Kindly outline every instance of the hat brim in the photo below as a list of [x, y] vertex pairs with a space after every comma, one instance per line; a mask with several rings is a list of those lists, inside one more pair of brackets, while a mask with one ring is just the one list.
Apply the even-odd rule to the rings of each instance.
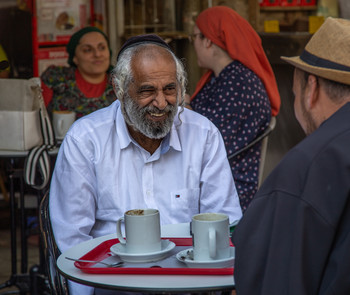
[[291, 57], [289, 57], [281, 56], [281, 59], [291, 64], [296, 67], [314, 75], [334, 81], [345, 84], [350, 85], [350, 72], [319, 67], [310, 65], [301, 60], [299, 56]]

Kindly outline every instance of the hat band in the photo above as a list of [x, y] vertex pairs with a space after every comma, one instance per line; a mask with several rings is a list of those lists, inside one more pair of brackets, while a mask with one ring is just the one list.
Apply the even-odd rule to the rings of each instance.
[[300, 58], [300, 59], [310, 65], [319, 67], [331, 69], [345, 71], [349, 71], [350, 73], [350, 67], [345, 66], [328, 60], [318, 57], [305, 50], [301, 53]]

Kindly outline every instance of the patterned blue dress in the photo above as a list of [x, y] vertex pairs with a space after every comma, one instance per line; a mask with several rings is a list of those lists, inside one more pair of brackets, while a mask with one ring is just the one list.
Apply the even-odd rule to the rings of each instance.
[[[262, 133], [267, 127], [271, 118], [271, 106], [264, 86], [258, 76], [238, 61], [232, 61], [216, 78], [213, 74], [211, 81], [204, 86], [191, 102], [193, 110], [205, 116], [213, 122], [221, 132], [225, 143], [227, 154], [229, 156], [245, 146]], [[261, 148], [261, 143], [258, 143], [243, 153], [236, 156], [229, 160], [243, 212], [245, 211], [256, 192], [258, 187], [259, 168]]]

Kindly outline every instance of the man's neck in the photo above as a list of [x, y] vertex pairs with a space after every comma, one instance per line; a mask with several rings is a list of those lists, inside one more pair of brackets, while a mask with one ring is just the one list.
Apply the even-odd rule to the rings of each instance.
[[150, 138], [128, 126], [128, 129], [130, 134], [137, 143], [152, 155], [157, 149], [160, 145], [162, 141], [162, 139], [154, 139]]
[[318, 105], [316, 111], [316, 115], [318, 126], [319, 126], [326, 120], [330, 117], [341, 108], [350, 101], [350, 96], [346, 98], [344, 98], [341, 102], [335, 103], [326, 93], [323, 87], [320, 87]]

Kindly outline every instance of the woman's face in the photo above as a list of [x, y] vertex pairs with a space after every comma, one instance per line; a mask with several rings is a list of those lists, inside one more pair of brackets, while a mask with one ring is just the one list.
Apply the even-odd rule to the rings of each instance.
[[73, 60], [82, 75], [92, 76], [96, 76], [100, 75], [105, 74], [108, 69], [110, 65], [110, 53], [107, 41], [101, 33], [97, 32], [91, 32], [86, 34], [80, 39], [79, 43], [76, 48], [75, 53]]
[[205, 42], [205, 38], [203, 38], [201, 37], [201, 33], [198, 27], [195, 24], [193, 31], [192, 38], [192, 42], [197, 56], [197, 60], [198, 66], [202, 68], [206, 68], [207, 50], [206, 52]]

